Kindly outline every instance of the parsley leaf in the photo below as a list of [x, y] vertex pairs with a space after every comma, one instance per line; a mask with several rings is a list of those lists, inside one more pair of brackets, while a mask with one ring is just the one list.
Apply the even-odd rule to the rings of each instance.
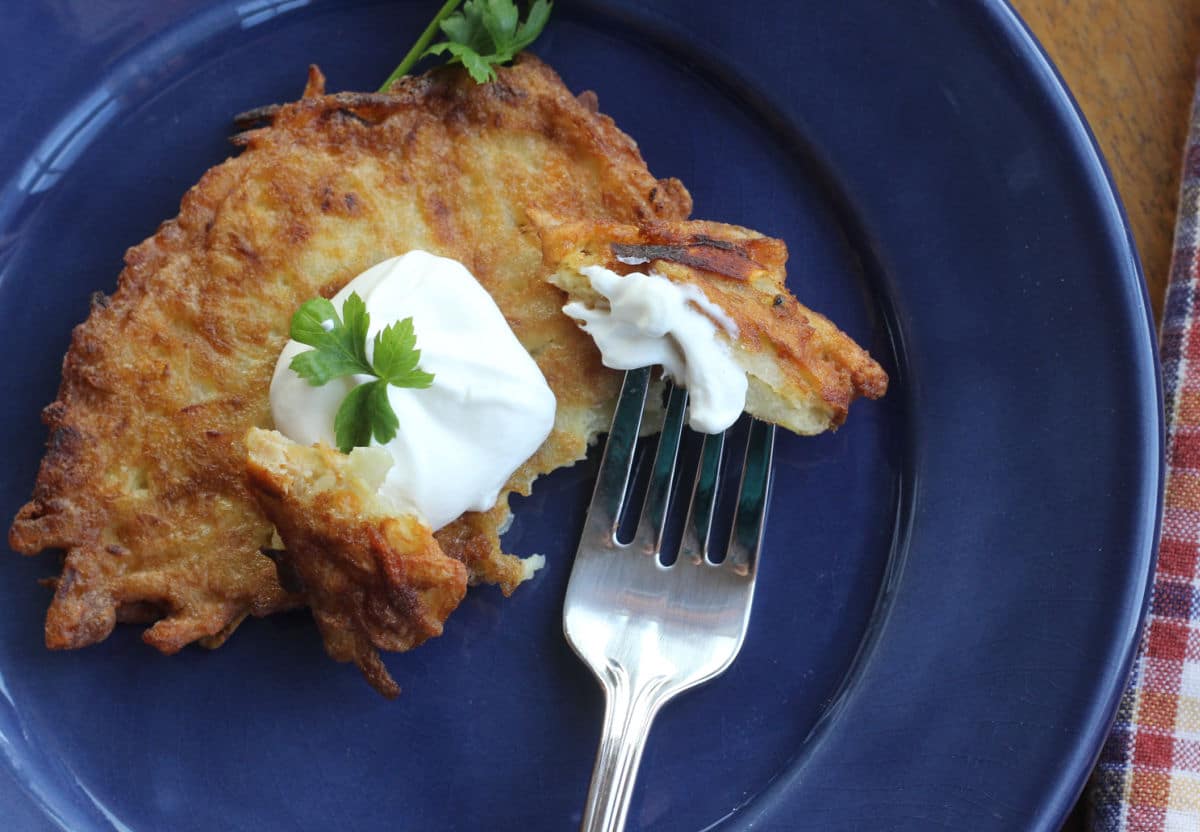
[[[449, 0], [442, 7], [404, 59], [379, 90], [386, 91], [396, 79], [404, 75], [422, 56], [450, 54], [452, 63], [461, 63], [476, 82], [481, 84], [496, 80], [495, 66], [509, 62], [540, 35], [550, 16], [553, 4], [548, 0], [532, 0], [524, 23], [520, 21], [518, 8], [514, 0], [466, 0], [458, 11], [461, 0]], [[439, 27], [447, 40], [429, 46]]]
[[323, 297], [306, 301], [292, 317], [290, 331], [291, 338], [307, 345], [315, 345], [330, 336], [332, 327], [326, 327], [326, 323], [339, 320], [336, 310], [332, 303]]
[[419, 369], [420, 350], [416, 349], [416, 337], [412, 317], [393, 324], [376, 334], [373, 353], [375, 373], [386, 382], [398, 387], [427, 388], [432, 382], [434, 376]]
[[340, 450], [346, 454], [354, 447], [369, 445], [372, 437], [383, 444], [394, 438], [400, 424], [388, 397], [386, 381], [377, 380], [355, 387], [344, 400], [335, 417], [335, 434]]
[[523, 49], [532, 43], [541, 32], [549, 18], [552, 6], [548, 0], [535, 0], [530, 6], [526, 21], [520, 24], [518, 8], [513, 0], [466, 0], [460, 11], [441, 22], [440, 26], [449, 41], [440, 42], [426, 49], [424, 55], [436, 55], [448, 52], [452, 55], [451, 63], [462, 63], [476, 83], [490, 82], [496, 79], [494, 66], [510, 61]]
[[343, 401], [336, 414], [334, 423], [335, 435], [339, 448], [344, 453], [348, 453], [353, 447], [369, 445], [373, 431], [368, 410], [368, 398], [379, 382], [371, 382], [353, 388]]
[[349, 375], [372, 375], [376, 379], [357, 386], [344, 398], [335, 417], [334, 432], [339, 449], [347, 454], [353, 447], [369, 445], [372, 437], [383, 444], [395, 437], [400, 424], [388, 397], [388, 387], [428, 388], [434, 379], [433, 375], [419, 369], [420, 350], [416, 349], [416, 333], [411, 317], [385, 327], [374, 336], [372, 359], [367, 358], [366, 344], [371, 319], [360, 296], [352, 292], [343, 305], [341, 317], [330, 301], [320, 298], [306, 301], [292, 317], [290, 335], [294, 340], [315, 348], [294, 356], [289, 367], [313, 386], [322, 386], [331, 380]]
[[344, 324], [330, 301], [319, 298], [305, 302], [293, 316], [290, 334], [293, 340], [316, 348], [293, 357], [290, 367], [313, 386], [320, 386], [335, 378], [356, 373], [371, 373], [371, 368], [365, 357], [365, 337], [369, 316], [365, 317], [365, 306], [361, 310], [346, 303], [347, 320]]

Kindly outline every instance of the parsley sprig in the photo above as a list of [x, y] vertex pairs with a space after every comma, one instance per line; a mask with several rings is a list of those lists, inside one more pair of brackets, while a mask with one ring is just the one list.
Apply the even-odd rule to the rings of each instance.
[[[481, 84], [496, 80], [495, 66], [509, 62], [540, 35], [550, 16], [553, 4], [547, 0], [533, 0], [524, 21], [520, 21], [518, 8], [513, 0], [447, 0], [402, 61], [379, 89], [385, 92], [395, 80], [405, 75], [420, 58], [431, 55], [451, 54], [450, 63], [461, 63], [474, 80]], [[447, 39], [429, 46], [439, 28]]]
[[307, 301], [294, 313], [289, 333], [293, 340], [314, 348], [294, 356], [289, 367], [313, 386], [322, 386], [333, 379], [358, 374], [375, 376], [375, 380], [356, 386], [344, 399], [335, 416], [335, 438], [340, 450], [347, 454], [353, 447], [369, 445], [372, 436], [381, 443], [389, 442], [397, 433], [399, 422], [388, 396], [388, 386], [428, 389], [435, 377], [419, 368], [420, 350], [416, 348], [416, 334], [411, 316], [390, 325], [375, 334], [372, 355], [368, 359], [366, 347], [371, 318], [360, 295], [352, 292], [343, 305], [341, 317], [330, 300], [318, 298]]

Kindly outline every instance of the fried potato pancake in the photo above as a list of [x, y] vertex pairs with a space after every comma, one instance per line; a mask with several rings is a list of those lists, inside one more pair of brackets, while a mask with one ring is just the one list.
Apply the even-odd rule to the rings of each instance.
[[252, 428], [246, 438], [249, 488], [280, 535], [285, 548], [266, 552], [276, 561], [280, 577], [287, 588], [303, 595], [321, 632], [328, 655], [340, 662], [354, 661], [370, 684], [385, 697], [394, 698], [401, 691], [379, 657], [378, 650], [405, 651], [442, 634], [444, 621], [466, 595], [468, 571], [462, 562], [445, 554], [429, 528], [414, 516], [400, 513], [377, 492], [392, 462], [386, 450], [375, 448], [355, 448], [348, 456], [325, 446], [306, 447], [290, 441], [278, 432]]
[[537, 209], [529, 212], [541, 236], [548, 280], [591, 308], [607, 303], [578, 269], [595, 264], [621, 274], [648, 268], [674, 282], [696, 285], [738, 325], [738, 338], [731, 343], [734, 359], [748, 374], [747, 412], [800, 434], [818, 434], [843, 424], [855, 397], [878, 398], [885, 394], [889, 380], [884, 370], [857, 344], [828, 319], [802, 305], [785, 287], [787, 250], [784, 242], [738, 226], [706, 221], [631, 223], [586, 220], [564, 221]]
[[[418, 248], [462, 261], [491, 293], [522, 343], [534, 356], [559, 400], [555, 429], [540, 450], [513, 476], [508, 489], [526, 494], [535, 477], [583, 457], [589, 440], [606, 426], [620, 376], [602, 367], [588, 337], [561, 313], [563, 293], [542, 280], [541, 246], [526, 209], [628, 222], [685, 219], [691, 199], [680, 182], [651, 177], [633, 141], [596, 110], [594, 95], [573, 96], [549, 67], [527, 55], [489, 84], [477, 85], [457, 66], [398, 81], [387, 94], [324, 94], [324, 79], [314, 67], [303, 100], [266, 110], [272, 123], [238, 137], [243, 153], [209, 170], [182, 200], [179, 215], [129, 252], [114, 295], [95, 298], [89, 318], [74, 331], [57, 399], [43, 414], [51, 435], [31, 500], [19, 512], [9, 533], [10, 546], [25, 554], [61, 548], [66, 555], [46, 621], [46, 643], [53, 648], [77, 648], [106, 638], [117, 620], [153, 621], [143, 640], [168, 654], [194, 641], [218, 646], [247, 615], [264, 615], [303, 603], [301, 596], [284, 590], [264, 549], [272, 542], [272, 525], [247, 489], [245, 436], [251, 427], [271, 427], [268, 386], [294, 310], [313, 295], [329, 297], [360, 272], [384, 259]], [[526, 574], [522, 562], [499, 551], [499, 530], [508, 519], [507, 491], [491, 512], [466, 515], [436, 535], [444, 552], [466, 564], [471, 580], [495, 583], [509, 593]]]

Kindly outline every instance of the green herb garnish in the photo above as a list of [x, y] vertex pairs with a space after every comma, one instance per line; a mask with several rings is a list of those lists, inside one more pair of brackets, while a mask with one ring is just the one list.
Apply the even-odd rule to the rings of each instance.
[[375, 376], [375, 380], [356, 386], [344, 399], [335, 417], [335, 436], [339, 450], [347, 454], [353, 447], [369, 445], [372, 436], [381, 443], [389, 442], [397, 433], [399, 421], [388, 398], [387, 385], [406, 388], [428, 388], [434, 379], [433, 375], [419, 369], [420, 350], [416, 349], [416, 334], [411, 316], [387, 327], [374, 335], [372, 357], [368, 359], [366, 348], [370, 317], [361, 298], [353, 291], [344, 303], [341, 318], [331, 301], [321, 298], [305, 301], [292, 317], [290, 335], [293, 340], [314, 348], [294, 356], [289, 367], [313, 386], [322, 386], [333, 379], [358, 374]]
[[[420, 58], [430, 55], [451, 54], [450, 63], [461, 63], [477, 83], [486, 83], [496, 79], [494, 67], [508, 62], [537, 38], [548, 21], [552, 8], [550, 0], [535, 0], [531, 3], [525, 20], [520, 22], [518, 8], [512, 0], [447, 0], [401, 63], [380, 88], [380, 92], [386, 91], [395, 80], [405, 75]], [[439, 28], [448, 40], [429, 45]]]

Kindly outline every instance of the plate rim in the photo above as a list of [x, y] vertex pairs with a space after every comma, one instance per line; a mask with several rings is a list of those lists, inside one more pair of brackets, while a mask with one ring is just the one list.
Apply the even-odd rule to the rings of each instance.
[[1154, 452], [1147, 455], [1150, 471], [1148, 478], [1156, 481], [1148, 549], [1142, 553], [1143, 566], [1137, 617], [1133, 627], [1127, 630], [1122, 659], [1117, 673], [1118, 683], [1104, 692], [1100, 718], [1093, 722], [1094, 733], [1090, 740], [1091, 750], [1076, 755], [1076, 770], [1068, 773], [1056, 795], [1057, 801], [1054, 811], [1059, 824], [1065, 822], [1085, 790], [1116, 720], [1121, 701], [1127, 689], [1147, 621], [1160, 549], [1165, 501], [1168, 438], [1162, 365], [1159, 349], [1159, 328], [1155, 320], [1143, 264], [1125, 205], [1106, 157], [1079, 103], [1043, 44], [1008, 0], [984, 0], [992, 4], [995, 17], [1036, 56], [1039, 66], [1053, 81], [1052, 88], [1073, 117], [1074, 124], [1086, 140], [1091, 161], [1101, 172], [1109, 200], [1107, 213], [1121, 231], [1128, 256], [1128, 269], [1123, 275], [1140, 300], [1149, 363], [1142, 370], [1149, 373], [1154, 392], [1156, 417], [1152, 425]]

